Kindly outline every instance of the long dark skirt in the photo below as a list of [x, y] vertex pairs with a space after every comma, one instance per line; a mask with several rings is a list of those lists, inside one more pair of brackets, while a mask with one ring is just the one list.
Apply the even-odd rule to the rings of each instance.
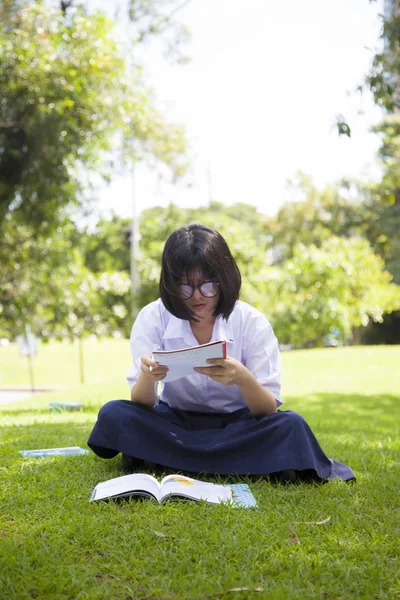
[[154, 408], [148, 408], [127, 400], [115, 400], [107, 403], [100, 409], [97, 421], [89, 437], [88, 446], [101, 458], [112, 458], [120, 452], [133, 457], [161, 465], [168, 468], [195, 473], [205, 472], [219, 474], [266, 475], [286, 470], [314, 472], [321, 480], [339, 478], [345, 480], [354, 479], [354, 474], [350, 468], [327, 457], [307, 423], [299, 414], [291, 411], [282, 411], [263, 417], [254, 417], [247, 407], [232, 413], [210, 414], [176, 410], [161, 402]]

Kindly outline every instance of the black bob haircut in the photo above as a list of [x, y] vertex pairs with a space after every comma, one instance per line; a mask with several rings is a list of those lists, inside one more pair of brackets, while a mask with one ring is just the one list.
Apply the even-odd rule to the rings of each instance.
[[162, 256], [162, 267], [159, 287], [160, 297], [166, 309], [177, 318], [196, 321], [195, 315], [186, 307], [180, 295], [177, 282], [182, 279], [187, 279], [190, 283], [196, 274], [200, 274], [206, 279], [216, 279], [219, 284], [219, 300], [214, 312], [214, 316], [222, 315], [225, 320], [229, 317], [239, 296], [241, 284], [241, 274], [225, 240], [218, 232], [207, 226], [199, 224], [192, 224], [177, 230], [167, 239]]

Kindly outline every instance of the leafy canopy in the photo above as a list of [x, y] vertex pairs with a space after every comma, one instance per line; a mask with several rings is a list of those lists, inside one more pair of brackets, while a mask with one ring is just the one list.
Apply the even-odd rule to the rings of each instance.
[[64, 15], [62, 11], [43, 2], [33, 3], [27, 1], [19, 3], [3, 13], [4, 18], [0, 30], [0, 57], [2, 65], [0, 76], [1, 99], [0, 108], [0, 223], [9, 211], [15, 211], [38, 226], [44, 221], [51, 222], [63, 207], [84, 201], [86, 191], [90, 185], [90, 173], [100, 173], [109, 179], [116, 165], [110, 160], [111, 151], [117, 149], [125, 161], [147, 160], [163, 162], [170, 166], [175, 175], [181, 175], [187, 166], [184, 157], [185, 141], [182, 129], [166, 123], [154, 106], [151, 92], [143, 84], [141, 71], [126, 55], [117, 42], [117, 31], [113, 23], [100, 12], [88, 16], [82, 7]]

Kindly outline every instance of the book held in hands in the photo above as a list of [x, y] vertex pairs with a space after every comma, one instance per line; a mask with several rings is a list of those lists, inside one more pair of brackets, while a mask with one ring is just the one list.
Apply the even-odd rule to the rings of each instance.
[[153, 499], [160, 503], [169, 498], [180, 498], [198, 501], [204, 501], [212, 504], [231, 503], [235, 506], [256, 507], [255, 499], [246, 484], [240, 484], [224, 485], [201, 481], [185, 476], [177, 474], [168, 475], [159, 482], [156, 478], [148, 474], [136, 473], [115, 478], [99, 483], [93, 491], [89, 501], [116, 499], [134, 497], [134, 496]]
[[217, 358], [226, 358], [226, 341], [222, 340], [220, 341], [212, 342], [205, 344], [182, 349], [167, 351], [161, 351], [155, 350], [152, 354], [154, 361], [158, 362], [160, 366], [168, 367], [167, 375], [162, 382], [170, 382], [195, 373], [193, 370], [194, 367], [211, 367], [212, 365], [206, 362], [208, 359]]

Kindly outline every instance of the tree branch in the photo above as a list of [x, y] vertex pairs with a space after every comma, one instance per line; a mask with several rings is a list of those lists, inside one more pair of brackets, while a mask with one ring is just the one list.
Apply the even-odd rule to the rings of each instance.
[[187, 6], [192, 0], [185, 0], [172, 10], [169, 15], [162, 18], [154, 25], [150, 25], [147, 29], [141, 32], [139, 39], [141, 43], [148, 35], [156, 32], [159, 28], [167, 25], [172, 19], [175, 14]]
[[71, 7], [74, 1], [75, 0], [61, 0], [60, 5], [61, 12], [62, 12], [64, 16], [69, 8]]

